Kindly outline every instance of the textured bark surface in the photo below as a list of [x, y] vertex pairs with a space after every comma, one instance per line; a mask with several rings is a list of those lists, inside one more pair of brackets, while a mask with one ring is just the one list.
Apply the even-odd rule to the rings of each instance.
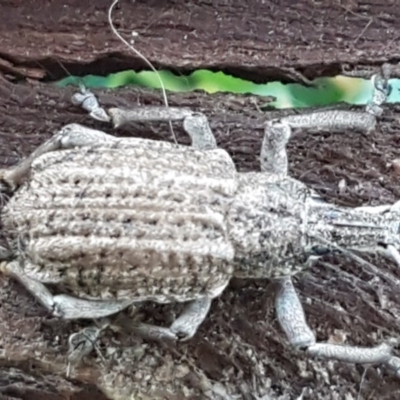
[[[121, 0], [119, 8], [113, 14], [116, 27], [127, 40], [132, 40], [132, 31], [140, 34], [135, 39], [135, 46], [158, 67], [167, 67], [181, 72], [203, 67], [223, 69], [254, 79], [266, 80], [279, 77], [289, 79], [292, 75], [290, 68], [300, 71], [311, 78], [340, 72], [343, 64], [374, 66], [386, 61], [399, 62], [398, 47], [400, 11], [397, 0], [342, 1], [338, 0], [317, 1], [307, 0], [294, 1], [230, 0], [171, 0], [162, 2], [157, 0]], [[66, 74], [59, 62], [63, 63], [72, 74], [102, 73], [147, 66], [111, 33], [108, 23], [107, 13], [111, 0], [84, 1], [76, 0], [27, 1], [17, 0], [3, 0], [1, 4], [0, 27], [1, 46], [0, 53], [0, 69], [15, 76], [37, 78], [55, 79]]]
[[[213, 302], [211, 313], [194, 339], [179, 345], [144, 343], [129, 334], [129, 327], [118, 333], [106, 332], [98, 344], [103, 358], [94, 353], [67, 378], [65, 374], [68, 335], [91, 323], [64, 322], [50, 316], [16, 283], [0, 277], [0, 398], [9, 399], [175, 399], [230, 398], [297, 399], [303, 393], [303, 399], [355, 399], [359, 390], [363, 399], [394, 399], [400, 396], [400, 382], [382, 368], [369, 367], [360, 388], [363, 370], [360, 366], [314, 361], [291, 351], [276, 321], [273, 306], [274, 284], [266, 281], [234, 281], [219, 299]], [[157, 65], [170, 67], [181, 72], [200, 67], [213, 67], [260, 79], [293, 78], [291, 67], [310, 78], [339, 71], [343, 64], [374, 67], [385, 61], [395, 61], [397, 39], [400, 35], [399, 10], [396, 1], [343, 2], [287, 1], [278, 2], [266, 1], [122, 1], [116, 15], [116, 24], [127, 37], [133, 29], [140, 33], [135, 45]], [[59, 89], [48, 83], [39, 83], [37, 79], [52, 80], [66, 75], [59, 61], [73, 74], [106, 73], [144, 65], [110, 34], [106, 18], [109, 1], [37, 1], [7, 0], [0, 3], [0, 72], [0, 167], [13, 165], [67, 123], [76, 122], [111, 132], [109, 127], [91, 120], [81, 111], [70, 104], [71, 88]], [[390, 162], [400, 157], [399, 110], [386, 108], [376, 130], [367, 135], [352, 132], [312, 134], [301, 132], [290, 143], [290, 173], [316, 189], [326, 200], [349, 206], [392, 202], [399, 198], [398, 176]], [[299, 275], [296, 281], [311, 326], [320, 341], [329, 340], [359, 345], [372, 345], [400, 334], [400, 296], [398, 290], [400, 275], [393, 264], [378, 258], [370, 260], [392, 279], [376, 276], [342, 257], [325, 259], [312, 270]], [[219, 145], [229, 151], [240, 171], [257, 170], [264, 121], [282, 114], [278, 112], [260, 113], [255, 106], [265, 101], [251, 96], [191, 94], [170, 94], [170, 105], [191, 107], [208, 115]], [[102, 104], [130, 106], [162, 103], [160, 93], [130, 89], [98, 92]], [[167, 124], [137, 125], [128, 130], [119, 130], [116, 134], [172, 140]], [[145, 321], [168, 325], [179, 307], [162, 307], [149, 304], [143, 307], [139, 317]], [[179, 143], [188, 143], [188, 139], [176, 125]], [[345, 190], [339, 190], [339, 182], [345, 179]], [[123, 312], [124, 322], [132, 317]]]

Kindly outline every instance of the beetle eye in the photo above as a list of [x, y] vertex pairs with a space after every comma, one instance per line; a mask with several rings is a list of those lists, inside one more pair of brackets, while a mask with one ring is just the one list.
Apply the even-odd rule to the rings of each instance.
[[323, 246], [314, 246], [311, 248], [311, 252], [313, 255], [320, 256], [322, 256], [331, 253], [331, 249], [328, 248]]

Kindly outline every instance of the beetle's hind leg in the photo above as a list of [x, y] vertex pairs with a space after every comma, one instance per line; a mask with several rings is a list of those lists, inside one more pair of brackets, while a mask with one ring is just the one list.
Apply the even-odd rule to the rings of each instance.
[[53, 295], [44, 284], [26, 275], [23, 269], [18, 261], [12, 261], [10, 262], [4, 262], [0, 264], [0, 268], [1, 272], [17, 280], [53, 315], [65, 319], [96, 319], [112, 315], [126, 308], [134, 302], [130, 300], [90, 300], [82, 299], [67, 295]]
[[[26, 275], [18, 260], [9, 262], [4, 262], [0, 264], [0, 269], [4, 274], [12, 277], [17, 280], [53, 315], [65, 319], [94, 319], [103, 318], [117, 313], [125, 309], [136, 302], [133, 300], [87, 300], [63, 294], [54, 296], [44, 284]], [[188, 303], [179, 317], [173, 323], [170, 328], [165, 328], [142, 323], [135, 325], [134, 329], [140, 334], [151, 339], [174, 339], [187, 340], [194, 336], [198, 328], [207, 315], [211, 304], [212, 296], [205, 296]]]
[[365, 364], [383, 364], [395, 371], [396, 375], [400, 377], [400, 358], [392, 355], [392, 347], [384, 343], [374, 347], [367, 348], [345, 345], [339, 345], [327, 343], [317, 343], [315, 336], [307, 324], [303, 309], [290, 277], [286, 277], [277, 280], [279, 287], [275, 304], [278, 320], [288, 339], [290, 344], [295, 348], [304, 350], [309, 355], [313, 357], [350, 363]]

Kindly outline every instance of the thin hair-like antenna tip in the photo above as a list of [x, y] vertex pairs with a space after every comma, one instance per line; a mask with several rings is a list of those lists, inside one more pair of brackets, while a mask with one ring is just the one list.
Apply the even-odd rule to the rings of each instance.
[[[163, 95], [164, 104], [168, 108], [169, 106], [165, 86], [159, 73], [150, 61], [140, 52], [127, 41], [123, 38], [117, 30], [113, 23], [112, 16], [112, 12], [119, 0], [113, 0], [113, 1], [108, 11], [108, 21], [111, 29], [115, 36], [124, 44], [131, 50], [140, 58], [145, 62], [156, 75], [159, 81]], [[169, 126], [174, 140], [176, 144], [178, 144], [171, 120], [169, 120]], [[135, 31], [136, 36], [139, 35]]]

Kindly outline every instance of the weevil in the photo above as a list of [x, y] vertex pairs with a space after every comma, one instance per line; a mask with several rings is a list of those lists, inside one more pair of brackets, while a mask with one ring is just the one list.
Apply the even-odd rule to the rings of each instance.
[[[118, 127], [134, 121], [181, 121], [192, 142], [191, 147], [137, 138], [120, 138], [77, 124], [67, 125], [15, 167], [0, 171], [1, 192], [10, 196], [0, 214], [9, 247], [2, 251], [2, 271], [18, 280], [54, 315], [66, 319], [95, 319], [110, 316], [136, 303], [147, 301], [162, 303], [187, 302], [181, 315], [167, 328], [142, 323], [138, 329], [150, 338], [184, 340], [192, 338], [209, 311], [212, 300], [222, 293], [232, 277], [274, 279], [279, 286], [276, 297], [277, 317], [291, 345], [303, 349], [311, 356], [354, 363], [384, 364], [400, 375], [400, 359], [392, 354], [392, 348], [384, 343], [371, 348], [317, 342], [314, 334], [307, 324], [304, 313], [290, 277], [309, 266], [325, 252], [336, 249], [370, 251], [382, 242], [398, 256], [400, 222], [396, 206], [345, 208], [322, 202], [306, 185], [288, 175], [287, 143], [295, 128], [311, 128], [340, 131], [346, 128], [365, 130], [373, 129], [389, 90], [386, 81], [374, 75], [374, 99], [364, 112], [332, 110], [285, 117], [267, 122], [261, 152], [261, 172], [239, 173], [227, 152], [219, 148], [204, 114], [181, 108], [148, 107], [128, 110], [119, 108], [103, 109], [90, 91], [85, 90], [74, 95], [72, 103], [82, 106], [93, 117]], [[97, 331], [81, 336], [97, 338]]]

